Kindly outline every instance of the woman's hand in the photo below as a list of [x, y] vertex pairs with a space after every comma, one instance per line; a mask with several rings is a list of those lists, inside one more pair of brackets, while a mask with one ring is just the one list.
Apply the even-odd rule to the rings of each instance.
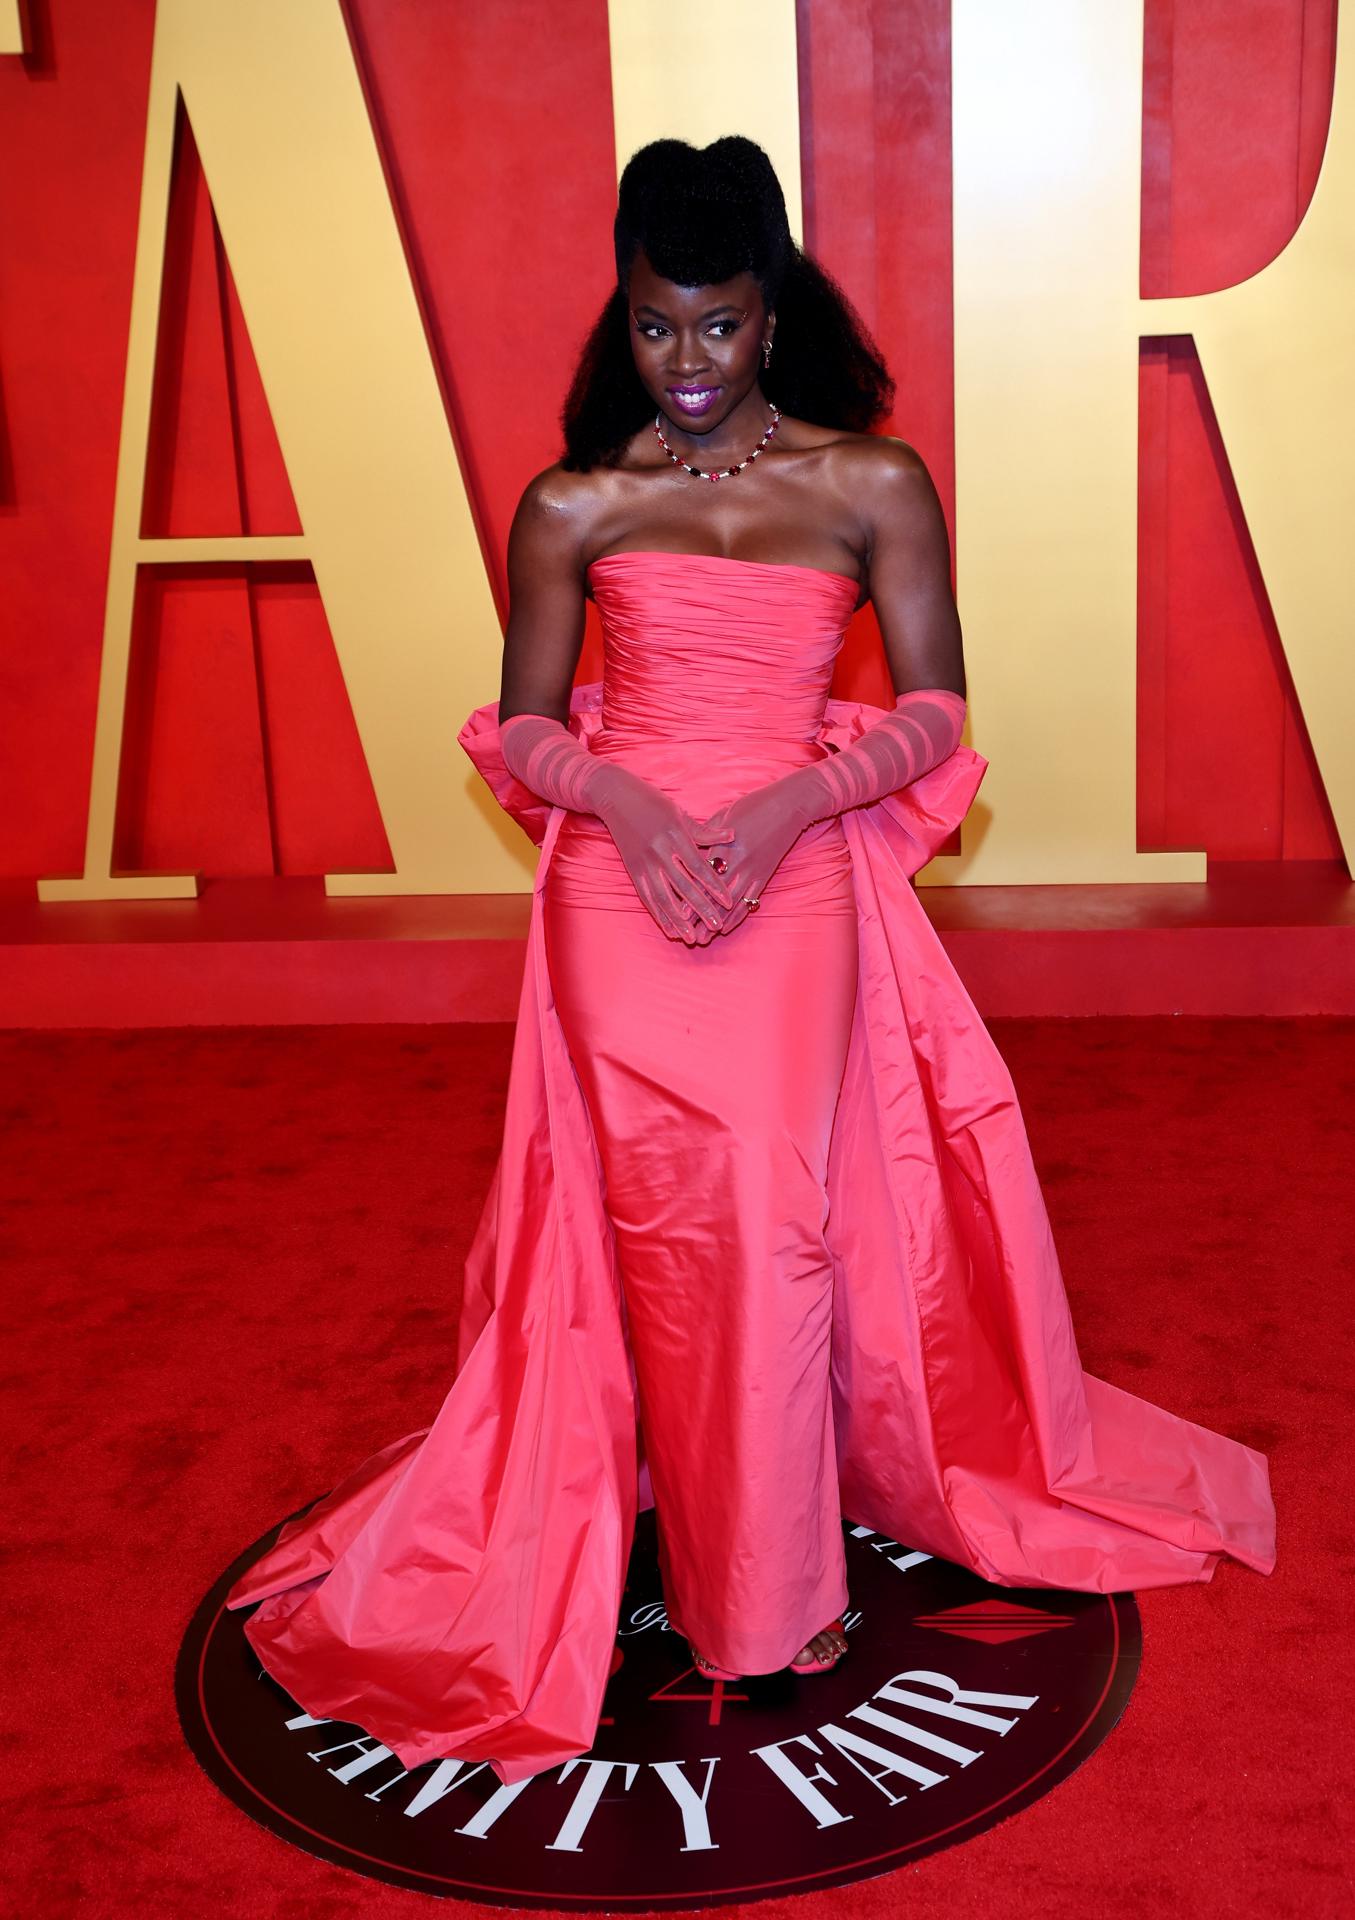
[[751, 792], [722, 807], [697, 826], [698, 837], [731, 835], [720, 847], [720, 856], [729, 864], [723, 877], [730, 887], [733, 904], [718, 931], [728, 933], [750, 914], [744, 896], [756, 899], [792, 845], [816, 816], [814, 792], [792, 774]]
[[706, 944], [726, 919], [735, 899], [728, 882], [717, 874], [702, 846], [722, 845], [732, 839], [735, 828], [702, 826], [659, 788], [622, 766], [611, 764], [596, 770], [595, 810], [609, 830], [638, 895], [664, 933], [689, 945]]

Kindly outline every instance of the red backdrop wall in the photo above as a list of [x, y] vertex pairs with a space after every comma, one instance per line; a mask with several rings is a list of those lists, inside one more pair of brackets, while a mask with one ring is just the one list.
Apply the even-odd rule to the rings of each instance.
[[[78, 871], [82, 858], [154, 0], [51, 0], [33, 8], [33, 52], [0, 62], [0, 560], [0, 873], [17, 877]], [[348, 23], [501, 611], [507, 526], [524, 481], [558, 455], [557, 414], [576, 352], [608, 289], [615, 180], [604, 0], [348, 1]], [[389, 856], [318, 595], [304, 567], [149, 568], [139, 600], [117, 862], [219, 875], [382, 867]], [[1218, 859], [1337, 858], [1340, 853], [1194, 350], [1178, 340], [1145, 345], [1142, 356], [1139, 843], [1145, 849], [1201, 846]], [[873, 327], [899, 381], [892, 430], [919, 447], [946, 503], [961, 572], [965, 533], [954, 528], [951, 370], [949, 0], [798, 0], [806, 242], [840, 278]], [[1253, 274], [1280, 251], [1298, 224], [1318, 174], [1330, 107], [1336, 0], [1146, 0], [1143, 293], [1205, 292]], [[167, 534], [301, 531], [191, 136], [181, 123], [144, 531]], [[870, 613], [858, 617], [834, 683], [838, 695], [886, 699], [889, 685]], [[602, 670], [591, 627], [579, 677]]]

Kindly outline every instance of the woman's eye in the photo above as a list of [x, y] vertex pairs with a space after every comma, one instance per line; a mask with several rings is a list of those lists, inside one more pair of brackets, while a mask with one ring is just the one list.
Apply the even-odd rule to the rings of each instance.
[[[653, 339], [669, 331], [659, 323], [641, 323], [638, 329], [642, 336]], [[734, 320], [725, 320], [712, 323], [711, 330], [718, 333], [721, 337], [738, 329], [741, 323]]]

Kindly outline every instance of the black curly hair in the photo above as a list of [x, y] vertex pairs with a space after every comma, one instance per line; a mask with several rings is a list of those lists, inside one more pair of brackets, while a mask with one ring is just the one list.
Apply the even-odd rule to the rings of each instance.
[[659, 139], [637, 150], [623, 171], [613, 232], [617, 282], [583, 347], [560, 418], [565, 440], [564, 469], [586, 471], [597, 465], [616, 466], [627, 443], [652, 416], [653, 404], [635, 369], [631, 346], [627, 287], [632, 260], [641, 247], [659, 276], [685, 287], [718, 284], [749, 270], [777, 318], [773, 364], [758, 376], [763, 393], [786, 413], [822, 425], [863, 432], [889, 415], [896, 386], [865, 325], [835, 280], [791, 237], [782, 190], [766, 151], [749, 138], [727, 135], [700, 149], [678, 139]]

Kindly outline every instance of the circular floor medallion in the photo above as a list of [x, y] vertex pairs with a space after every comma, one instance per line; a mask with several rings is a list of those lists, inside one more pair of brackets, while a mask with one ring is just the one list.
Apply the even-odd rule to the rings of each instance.
[[712, 1682], [691, 1668], [685, 1642], [666, 1626], [652, 1509], [640, 1515], [602, 1720], [590, 1754], [505, 1788], [488, 1767], [444, 1759], [409, 1770], [356, 1725], [310, 1719], [261, 1668], [224, 1596], [240, 1573], [276, 1539], [276, 1527], [222, 1574], [195, 1614], [179, 1652], [175, 1693], [188, 1744], [213, 1781], [248, 1814], [293, 1844], [358, 1873], [427, 1893], [507, 1905], [614, 1910], [719, 1905], [818, 1890], [891, 1872], [928, 1852], [963, 1841], [1047, 1793], [1102, 1741], [1122, 1714], [1140, 1662], [1140, 1625], [1134, 1598], [1000, 1587], [844, 1519], [849, 1581], [848, 1654], [832, 1673]]

